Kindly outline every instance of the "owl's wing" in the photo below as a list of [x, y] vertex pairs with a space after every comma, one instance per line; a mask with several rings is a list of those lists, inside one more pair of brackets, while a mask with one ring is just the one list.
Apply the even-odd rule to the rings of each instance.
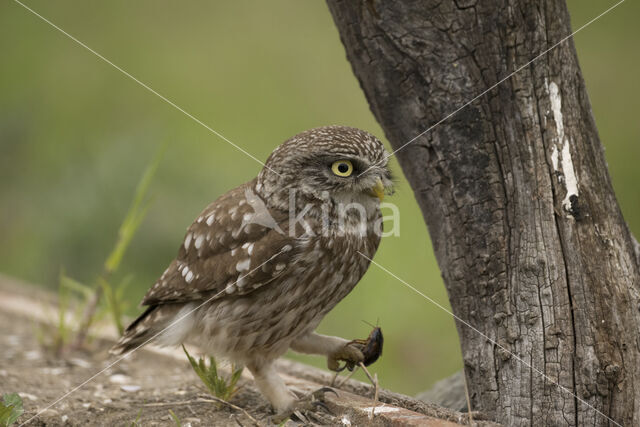
[[244, 295], [271, 282], [283, 272], [298, 250], [295, 238], [289, 236], [287, 224], [288, 214], [269, 212], [263, 201], [252, 191], [253, 181], [227, 193], [208, 206], [188, 229], [184, 242], [180, 248], [178, 256], [144, 297], [143, 305], [220, 298], [226, 295]]

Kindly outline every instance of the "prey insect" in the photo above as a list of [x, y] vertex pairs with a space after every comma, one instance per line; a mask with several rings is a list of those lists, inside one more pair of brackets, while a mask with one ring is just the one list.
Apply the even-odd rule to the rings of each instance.
[[380, 327], [376, 327], [372, 331], [366, 341], [362, 342], [358, 340], [353, 340], [360, 344], [364, 344], [364, 348], [361, 350], [364, 356], [364, 360], [363, 362], [364, 366], [368, 366], [374, 363], [382, 355], [383, 343], [383, 335]]
[[[366, 340], [353, 340], [348, 343], [351, 345], [357, 346], [364, 356], [363, 360], [357, 364], [352, 361], [345, 361], [345, 365], [338, 370], [335, 375], [331, 384], [333, 387], [336, 382], [339, 373], [346, 368], [352, 372], [338, 386], [338, 388], [342, 387], [351, 377], [355, 373], [355, 369], [360, 367], [374, 387], [374, 401], [378, 402], [379, 387], [377, 373], [372, 377], [366, 367], [377, 361], [382, 354], [383, 344], [384, 341], [382, 332], [380, 327], [368, 324], [373, 328]], [[370, 419], [372, 419], [375, 408], [374, 406], [370, 415]]]
[[[382, 355], [383, 343], [383, 335], [380, 327], [375, 326], [366, 340], [354, 339], [349, 344], [355, 345], [360, 349], [364, 356], [362, 363], [364, 366], [368, 366], [374, 363]], [[342, 371], [346, 368], [352, 372], [356, 365], [354, 362], [347, 361], [343, 367], [338, 371]]]

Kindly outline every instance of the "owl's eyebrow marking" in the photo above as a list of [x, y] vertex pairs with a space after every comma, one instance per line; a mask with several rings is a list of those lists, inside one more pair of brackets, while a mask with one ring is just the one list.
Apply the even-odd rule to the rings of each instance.
[[354, 168], [364, 169], [370, 165], [367, 162], [357, 155], [352, 153], [332, 153], [328, 154], [324, 154], [320, 157], [320, 161], [324, 164], [331, 165], [334, 161], [347, 160], [353, 164]]
[[229, 139], [222, 134], [200, 120], [172, 101], [126, 71], [93, 49], [52, 22], [18, 0], [12, 0], [16, 3], [72, 40], [132, 80], [170, 105], [209, 131], [235, 148], [263, 166], [265, 168], [279, 176], [281, 175], [263, 162]]

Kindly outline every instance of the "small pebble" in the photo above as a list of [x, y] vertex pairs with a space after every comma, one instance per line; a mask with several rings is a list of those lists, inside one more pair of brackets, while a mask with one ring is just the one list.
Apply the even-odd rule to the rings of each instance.
[[121, 374], [114, 374], [109, 377], [110, 382], [117, 384], [125, 384], [130, 381], [131, 381], [131, 377]]
[[60, 414], [55, 410], [50, 408], [48, 409], [39, 414], [48, 417], [56, 417]]
[[33, 350], [25, 353], [24, 356], [26, 360], [35, 360], [40, 358], [41, 356], [39, 351]]
[[77, 358], [71, 358], [69, 361], [70, 363], [79, 367], [85, 368], [89, 368], [93, 365], [91, 363], [83, 359]]
[[63, 369], [65, 368], [57, 367], [53, 368], [45, 367], [41, 369], [44, 374], [56, 376], [63, 374], [65, 370]]
[[21, 398], [25, 399], [25, 398], [29, 400], [34, 401], [38, 400], [38, 397], [32, 394], [23, 392], [19, 392], [18, 394], [19, 394]]
[[123, 391], [130, 392], [136, 392], [140, 390], [141, 388], [141, 386], [137, 385], [122, 385], [121, 388]]

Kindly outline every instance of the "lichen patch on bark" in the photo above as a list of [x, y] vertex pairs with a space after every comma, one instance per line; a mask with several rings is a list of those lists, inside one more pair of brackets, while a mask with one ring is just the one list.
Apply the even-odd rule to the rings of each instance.
[[558, 153], [558, 145], [561, 149], [560, 154], [560, 161], [561, 171], [563, 175], [559, 176], [559, 180], [565, 183], [566, 194], [561, 204], [566, 211], [572, 213], [573, 209], [572, 207], [576, 202], [578, 195], [578, 182], [571, 156], [569, 137], [565, 136], [562, 109], [562, 101], [559, 88], [555, 82], [551, 82], [548, 86], [549, 95], [555, 123], [556, 123], [557, 141], [553, 147], [551, 156], [553, 167], [555, 172], [559, 172]]

